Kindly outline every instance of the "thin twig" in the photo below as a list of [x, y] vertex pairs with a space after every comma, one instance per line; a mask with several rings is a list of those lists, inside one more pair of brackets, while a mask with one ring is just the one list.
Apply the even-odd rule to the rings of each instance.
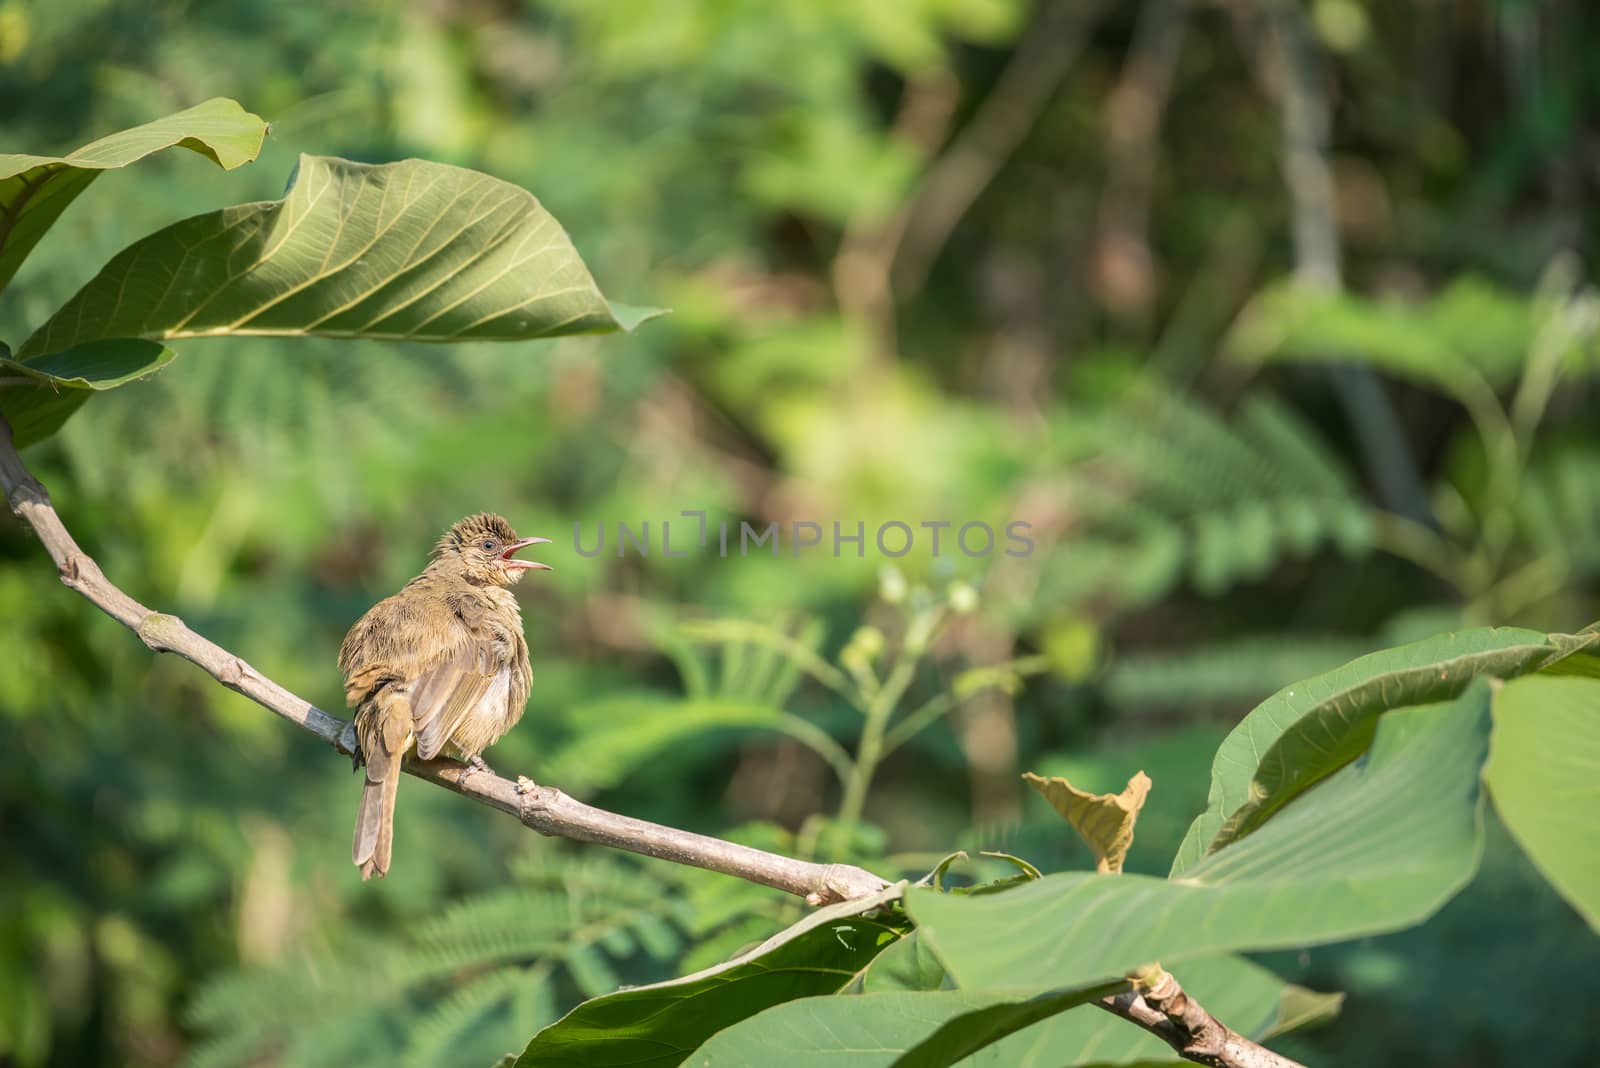
[[[802, 896], [811, 904], [850, 900], [879, 892], [888, 881], [856, 866], [807, 862], [605, 811], [579, 802], [555, 788], [511, 780], [449, 760], [408, 760], [405, 771], [513, 816], [539, 833], [599, 844], [726, 874]], [[62, 582], [134, 632], [155, 652], [173, 652], [200, 667], [222, 684], [310, 732], [346, 756], [357, 752], [353, 725], [314, 706], [256, 670], [243, 659], [194, 632], [180, 618], [149, 609], [113, 584], [67, 532], [44, 487], [28, 472], [14, 446], [9, 424], [0, 416], [0, 483], [14, 513], [33, 529], [57, 566]]]
[[1013, 659], [987, 668], [972, 670], [984, 673], [985, 681], [971, 686], [959, 699], [954, 694], [946, 691], [935, 695], [892, 726], [884, 735], [882, 756], [886, 757], [955, 708], [961, 700], [992, 689], [1003, 688], [1009, 679], [1041, 674], [1050, 669], [1047, 659], [1041, 656], [1028, 656]]
[[1304, 1068], [1299, 1063], [1282, 1056], [1237, 1033], [1215, 1018], [1187, 993], [1170, 973], [1157, 969], [1158, 974], [1133, 990], [1103, 998], [1096, 1002], [1101, 1008], [1136, 1024], [1165, 1041], [1185, 1060], [1218, 1068]]

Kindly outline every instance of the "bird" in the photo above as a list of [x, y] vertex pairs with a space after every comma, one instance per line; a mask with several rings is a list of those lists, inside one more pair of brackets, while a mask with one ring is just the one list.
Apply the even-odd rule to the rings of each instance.
[[541, 537], [519, 538], [507, 519], [486, 511], [457, 521], [439, 538], [424, 569], [397, 593], [373, 605], [348, 631], [338, 655], [347, 703], [355, 712], [355, 726], [365, 774], [354, 830], [352, 859], [364, 880], [386, 874], [391, 863], [395, 800], [404, 756], [414, 747], [419, 759], [454, 755], [478, 770], [488, 770], [480, 755], [521, 719], [531, 686], [531, 665], [518, 602], [510, 589], [529, 570], [552, 570], [546, 563], [514, 558], [519, 549], [551, 541]]

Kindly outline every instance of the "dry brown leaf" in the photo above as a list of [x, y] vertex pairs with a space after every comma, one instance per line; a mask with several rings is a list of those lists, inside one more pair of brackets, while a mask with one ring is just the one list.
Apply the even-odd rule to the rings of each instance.
[[1029, 772], [1023, 776], [1074, 828], [1095, 853], [1099, 872], [1120, 872], [1133, 838], [1135, 822], [1153, 783], [1142, 770], [1135, 774], [1121, 794], [1091, 794], [1076, 788], [1064, 777], [1042, 777]]

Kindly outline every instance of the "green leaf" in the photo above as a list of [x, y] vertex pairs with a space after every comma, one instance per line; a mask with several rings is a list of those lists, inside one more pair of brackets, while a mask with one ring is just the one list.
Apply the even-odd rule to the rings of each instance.
[[476, 171], [417, 160], [374, 166], [326, 157], [302, 156], [283, 200], [236, 206], [184, 220], [134, 243], [118, 255], [22, 346], [20, 356], [56, 351], [105, 337], [140, 337], [157, 340], [230, 335], [317, 336], [415, 341], [520, 340], [619, 330], [643, 320], [645, 313], [614, 314], [561, 227], [529, 192]]
[[193, 151], [230, 170], [256, 158], [266, 133], [268, 124], [230, 99], [214, 98], [194, 107], [141, 126], [110, 135], [61, 157], [8, 154], [0, 156], [0, 290], [5, 288], [24, 259], [70, 203], [105, 170], [124, 167], [158, 151], [177, 146]]
[[[1049, 1065], [1076, 1064], [1088, 1059], [1100, 1064], [1175, 1061], [1169, 1046], [1134, 1025], [1084, 1005], [1088, 1001], [1123, 988], [1123, 984], [1112, 984], [1021, 1000], [985, 991], [883, 992], [803, 999], [777, 1006], [719, 1033], [696, 1052], [693, 1064], [710, 1066], [773, 1063], [824, 1063], [859, 1068], [936, 1068], [957, 1063], [975, 1066]], [[1231, 956], [1190, 960], [1179, 977], [1187, 992], [1241, 1033], [1258, 1040], [1328, 1018], [1337, 1010], [1340, 996], [1318, 994], [1291, 986], [1261, 967]], [[885, 957], [912, 941], [908, 937], [886, 952]]]
[[912, 931], [879, 954], [864, 971], [852, 992], [875, 993], [937, 990], [947, 986], [943, 965], [914, 929]]
[[0, 378], [20, 377], [33, 380], [27, 383], [9, 383], [0, 389], [0, 412], [11, 425], [15, 446], [22, 448], [52, 435], [95, 391], [111, 389], [157, 372], [176, 356], [164, 346], [152, 341], [119, 338], [97, 341], [25, 361], [0, 356]]
[[1171, 871], [1180, 875], [1207, 853], [1254, 829], [1289, 799], [1358, 756], [1366, 748], [1379, 715], [1392, 709], [1453, 698], [1479, 676], [1510, 677], [1549, 665], [1594, 643], [1600, 636], [1549, 635], [1519, 628], [1480, 628], [1441, 635], [1364, 656], [1322, 675], [1287, 686], [1255, 708], [1226, 738], [1216, 754], [1208, 808], [1190, 826]]
[[[1286, 982], [1264, 968], [1238, 957], [1222, 956], [1188, 960], [1176, 974], [1188, 994], [1235, 1031], [1257, 1041], [1325, 1022], [1338, 1013], [1343, 995], [1318, 993]], [[1063, 1065], [1092, 1063], [1096, 1065], [1182, 1063], [1165, 1042], [1128, 1022], [1086, 1006], [1047, 1019], [986, 1048], [962, 1064], [974, 1068], [1008, 1068], [1015, 1065]]]
[[1134, 875], [1057, 874], [996, 895], [959, 897], [916, 888], [907, 892], [907, 906], [920, 934], [940, 957], [958, 988], [1029, 995], [1107, 982], [1156, 959], [1181, 977], [1180, 963], [1195, 956], [1322, 943], [1399, 929], [1422, 921], [1471, 878], [1481, 853], [1481, 772], [1489, 730], [1489, 685], [1481, 680], [1452, 702], [1405, 710], [1384, 718], [1367, 758], [1331, 777], [1253, 834], [1212, 853], [1172, 881]]
[[666, 314], [666, 309], [652, 307], [631, 305], [613, 301], [608, 301], [609, 310], [619, 329], [630, 333], [642, 323]]
[[1494, 701], [1495, 724], [1490, 760], [1485, 777], [1497, 810], [1507, 827], [1540, 871], [1596, 930], [1600, 932], [1600, 824], [1594, 816], [1600, 809], [1600, 682], [1580, 676], [1552, 677], [1539, 676], [1515, 681], [1504, 686]]
[[778, 1003], [818, 994], [831, 994], [845, 987], [877, 954], [900, 938], [906, 927], [890, 915], [868, 918], [863, 915], [898, 900], [905, 889], [902, 882], [869, 898], [822, 908], [740, 957], [697, 974], [659, 984], [628, 989], [587, 1001], [534, 1037], [516, 1063], [522, 1066], [580, 1066], [584, 1068], [667, 1066], [679, 1064], [713, 1033]]
[[897, 992], [809, 998], [785, 1003], [719, 1033], [694, 1053], [695, 1068], [762, 1064], [834, 1064], [857, 1068], [948, 1065], [1019, 1029], [1124, 987], [1119, 983], [1025, 999], [984, 991]]

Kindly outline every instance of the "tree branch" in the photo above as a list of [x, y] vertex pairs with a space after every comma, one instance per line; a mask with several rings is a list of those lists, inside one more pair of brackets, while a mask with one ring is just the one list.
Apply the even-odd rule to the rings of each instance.
[[[808, 904], [819, 905], [869, 897], [890, 885], [885, 879], [852, 865], [812, 863], [618, 814], [581, 803], [553, 787], [540, 786], [522, 777], [515, 782], [455, 761], [407, 759], [406, 772], [512, 816], [541, 834], [597, 844], [722, 873], [805, 897]], [[171, 652], [197, 665], [220, 683], [313, 734], [345, 756], [356, 755], [354, 724], [317, 708], [259, 672], [241, 658], [193, 631], [178, 617], [151, 610], [113, 584], [66, 530], [43, 485], [27, 470], [15, 448], [9, 423], [0, 415], [0, 484], [14, 514], [34, 531], [57, 566], [62, 582], [138, 635], [153, 652]], [[1099, 1005], [1164, 1039], [1186, 1059], [1223, 1068], [1301, 1068], [1232, 1031], [1187, 997], [1170, 974], [1164, 972], [1142, 990], [1100, 1000]]]
[[1213, 1016], [1185, 992], [1175, 978], [1163, 969], [1156, 968], [1154, 979], [1143, 979], [1136, 989], [1100, 999], [1096, 1004], [1105, 1010], [1136, 1024], [1165, 1041], [1185, 1060], [1218, 1068], [1304, 1068], [1299, 1063], [1279, 1055], [1234, 1031]]
[[[406, 772], [511, 815], [539, 833], [593, 843], [722, 873], [803, 896], [811, 905], [863, 898], [881, 890], [887, 881], [857, 866], [808, 862], [610, 812], [581, 803], [556, 788], [536, 785], [523, 778], [516, 782], [452, 761], [407, 759]], [[195, 664], [225, 686], [313, 734], [344, 755], [356, 754], [356, 738], [352, 723], [321, 710], [260, 673], [241, 658], [193, 631], [178, 617], [151, 610], [113, 584], [67, 532], [43, 485], [33, 478], [16, 451], [9, 424], [0, 415], [0, 483], [14, 513], [34, 531], [57, 566], [62, 582], [138, 635], [153, 652], [172, 652]]]

